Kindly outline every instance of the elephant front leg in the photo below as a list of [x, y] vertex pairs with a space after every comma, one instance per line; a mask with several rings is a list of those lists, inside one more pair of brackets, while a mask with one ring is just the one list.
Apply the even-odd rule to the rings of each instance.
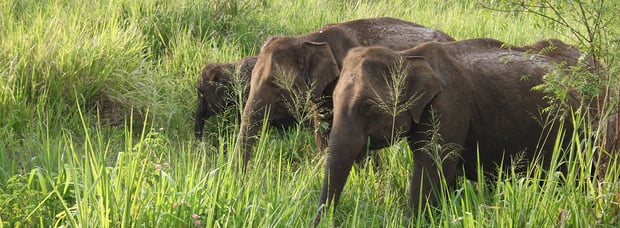
[[[236, 143], [234, 149], [234, 156], [235, 164], [240, 167], [245, 171], [248, 163], [252, 148], [256, 142], [260, 132], [261, 128], [262, 120], [264, 119], [262, 115], [255, 115], [260, 112], [244, 111], [244, 115], [246, 113], [250, 113], [250, 116], [245, 116], [242, 120], [240, 127], [239, 135], [237, 137]], [[246, 111], [248, 108], [246, 106]], [[268, 119], [265, 121], [269, 121]]]
[[463, 146], [466, 140], [469, 122], [469, 115], [457, 109], [451, 109], [440, 105], [436, 105], [434, 111], [440, 113], [438, 121], [432, 112], [426, 112], [421, 121], [423, 123], [432, 123], [428, 125], [418, 124], [408, 139], [409, 148], [413, 151], [414, 165], [410, 185], [410, 194], [409, 205], [415, 215], [421, 210], [423, 211], [429, 203], [434, 204], [441, 195], [441, 187], [450, 187], [456, 178], [462, 171], [462, 154], [471, 152], [466, 150]]
[[319, 151], [317, 155], [315, 156], [318, 158], [322, 156], [324, 152], [327, 147], [327, 144], [329, 132], [329, 128], [325, 126], [327, 124], [318, 115], [315, 115], [313, 119], [314, 132], [314, 136], [317, 147]]
[[424, 211], [425, 207], [430, 203], [434, 204], [438, 201], [441, 194], [441, 189], [443, 180], [448, 185], [454, 181], [458, 173], [456, 168], [459, 163], [457, 159], [453, 158], [449, 158], [443, 161], [441, 165], [443, 169], [439, 169], [434, 159], [433, 159], [427, 154], [418, 151], [416, 155], [414, 155], [414, 166], [411, 178], [409, 206], [413, 210], [411, 215], [415, 215], [419, 212]]

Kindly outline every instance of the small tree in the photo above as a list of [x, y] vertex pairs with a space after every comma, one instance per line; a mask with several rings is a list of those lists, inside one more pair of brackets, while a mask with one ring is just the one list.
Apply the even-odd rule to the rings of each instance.
[[[620, 18], [617, 14], [620, 10], [620, 2], [613, 0], [534, 0], [530, 1], [518, 0], [479, 0], [479, 4], [485, 8], [514, 14], [519, 13], [531, 13], [543, 18], [541, 26], [545, 26], [559, 30], [569, 31], [569, 34], [560, 34], [577, 43], [583, 54], [579, 60], [578, 66], [572, 67], [572, 75], [568, 77], [545, 77], [545, 82], [543, 90], [553, 95], [564, 94], [569, 90], [578, 92], [583, 102], [592, 100], [594, 104], [590, 104], [594, 109], [594, 118], [601, 120], [602, 125], [607, 123], [602, 121], [606, 115], [620, 112], [619, 96], [620, 92], [619, 79], [620, 63], [618, 59], [620, 52], [619, 48], [620, 40]], [[620, 132], [620, 121], [616, 121], [615, 126], [606, 126], [613, 128], [615, 133], [606, 143], [617, 143]], [[564, 99], [566, 98], [555, 96], [550, 99]], [[566, 102], [554, 102], [560, 104]]]

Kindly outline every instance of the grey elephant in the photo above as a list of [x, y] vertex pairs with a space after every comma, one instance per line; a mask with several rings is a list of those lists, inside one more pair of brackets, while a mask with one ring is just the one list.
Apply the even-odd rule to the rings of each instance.
[[[317, 145], [324, 149], [328, 131], [321, 128], [321, 123], [330, 122], [329, 117], [322, 118], [321, 110], [331, 110], [331, 100], [330, 96], [342, 66], [342, 61], [350, 49], [360, 46], [380, 45], [393, 50], [402, 50], [413, 47], [427, 41], [453, 41], [454, 39], [440, 31], [402, 20], [384, 17], [355, 20], [338, 24], [329, 24], [317, 31], [305, 35], [274, 37], [268, 40], [262, 47], [252, 75], [249, 97], [243, 112], [241, 125], [235, 149], [236, 159], [241, 152], [243, 168], [247, 162], [252, 148], [257, 139], [259, 130], [267, 110], [270, 110], [266, 121], [276, 121], [281, 118], [299, 113], [310, 113], [315, 124]], [[296, 98], [307, 102], [297, 103]]]
[[[544, 132], [556, 137], [560, 123], [555, 119], [555, 128], [544, 129], [534, 116], [540, 116], [540, 109], [548, 105], [543, 98], [545, 94], [531, 88], [542, 83], [542, 76], [559, 63], [565, 61], [564, 57], [532, 53], [533, 46], [516, 47], [493, 39], [474, 39], [446, 43], [429, 42], [408, 50], [398, 52], [382, 47], [362, 47], [351, 50], [343, 62], [343, 67], [333, 93], [333, 125], [329, 138], [326, 166], [319, 204], [319, 210], [313, 224], [319, 224], [324, 207], [332, 204], [336, 206], [356, 156], [366, 149], [367, 142], [371, 150], [391, 146], [395, 138], [406, 138], [413, 154], [414, 161], [410, 185], [409, 206], [415, 211], [436, 197], [432, 192], [433, 186], [439, 186], [441, 176], [450, 184], [464, 171], [467, 178], [476, 178], [477, 153], [479, 149], [479, 163], [484, 167], [492, 167], [511, 155], [525, 151], [525, 158], [533, 158], [539, 151], [550, 152], [553, 146], [553, 141], [539, 145], [540, 136]], [[430, 139], [428, 132], [432, 132], [434, 119], [439, 123], [437, 132], [452, 151], [440, 151], [434, 156], [425, 145]], [[563, 127], [567, 131], [572, 131], [571, 124], [565, 123]], [[442, 163], [436, 162], [438, 158], [446, 158]], [[457, 156], [445, 157], [451, 152]]]
[[[214, 63], [208, 64], [203, 68], [202, 73], [198, 81], [197, 90], [197, 97], [194, 132], [197, 139], [201, 139], [203, 134], [204, 123], [213, 115], [221, 113], [233, 107], [238, 99], [235, 95], [240, 93], [235, 92], [234, 80], [235, 74], [239, 77], [239, 82], [250, 82], [251, 72], [256, 62], [257, 56], [249, 56], [232, 63]], [[241, 94], [244, 102], [247, 98], [247, 94], [249, 90], [249, 86], [237, 85], [243, 90]]]

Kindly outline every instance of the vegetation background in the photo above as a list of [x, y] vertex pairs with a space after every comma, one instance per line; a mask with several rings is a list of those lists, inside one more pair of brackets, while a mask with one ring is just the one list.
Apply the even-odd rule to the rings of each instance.
[[[309, 129], [302, 126], [283, 131], [265, 130], [246, 175], [237, 175], [230, 159], [238, 125], [236, 110], [208, 122], [205, 130], [209, 133], [203, 142], [194, 141], [192, 128], [196, 97], [195, 84], [205, 63], [234, 61], [244, 56], [257, 54], [263, 41], [271, 36], [304, 34], [318, 29], [325, 24], [378, 16], [396, 17], [441, 30], [457, 39], [487, 37], [521, 45], [548, 38], [557, 38], [605, 58], [597, 81], [578, 76], [577, 85], [590, 85], [585, 92], [617, 98], [618, 65], [619, 5], [612, 1], [580, 1], [586, 8], [582, 13], [565, 1], [532, 1], [533, 5], [551, 3], [556, 7], [541, 12], [566, 16], [566, 24], [556, 23], [535, 13], [523, 13], [524, 6], [506, 1], [485, 1], [498, 10], [490, 10], [478, 1], [453, 1], [360, 0], [333, 1], [217, 0], [205, 1], [183, 0], [3, 0], [0, 4], [0, 227], [70, 226], [77, 227], [192, 227], [302, 227], [308, 225], [316, 212], [324, 165], [324, 157], [316, 157], [317, 151]], [[407, 216], [408, 183], [412, 162], [410, 149], [403, 143], [380, 151], [354, 167], [336, 212], [328, 213], [321, 226], [370, 227], [429, 226], [523, 227], [560, 226], [618, 226], [620, 196], [617, 166], [610, 165], [604, 177], [598, 180], [588, 176], [599, 171], [595, 154], [604, 129], [599, 126], [575, 121], [591, 138], [571, 131], [573, 144], [565, 153], [555, 153], [557, 162], [547, 172], [530, 163], [527, 174], [515, 171], [516, 167], [503, 167], [493, 179], [459, 180], [452, 189], [444, 189], [442, 202], [420, 215]], [[592, 31], [602, 32], [586, 42], [574, 31]], [[569, 172], [565, 174], [555, 171], [559, 163], [567, 164]], [[600, 26], [583, 26], [598, 19], [596, 12], [604, 19]], [[605, 107], [617, 105], [617, 99], [604, 102]], [[494, 167], [481, 167], [487, 172], [496, 171]]]

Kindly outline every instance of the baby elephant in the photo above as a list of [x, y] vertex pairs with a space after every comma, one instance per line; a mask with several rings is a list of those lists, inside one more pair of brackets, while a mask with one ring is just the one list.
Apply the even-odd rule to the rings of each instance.
[[[553, 142], [538, 146], [539, 137], [543, 131], [557, 136], [559, 122], [554, 129], [542, 129], [541, 124], [531, 116], [540, 116], [539, 108], [547, 106], [541, 91], [532, 91], [532, 87], [542, 83], [542, 76], [564, 59], [557, 59], [551, 56], [532, 53], [532, 49], [540, 49], [540, 47], [514, 47], [493, 39], [474, 39], [447, 43], [429, 42], [408, 50], [398, 52], [382, 47], [363, 47], [352, 49], [343, 61], [343, 67], [333, 94], [334, 107], [333, 114], [333, 126], [329, 136], [328, 153], [319, 207], [329, 206], [331, 202], [336, 206], [355, 158], [363, 151], [368, 142], [370, 149], [379, 149], [390, 145], [394, 138], [402, 137], [406, 138], [413, 153], [414, 161], [411, 179], [409, 205], [414, 210], [433, 199], [432, 188], [440, 185], [441, 171], [449, 184], [464, 170], [467, 177], [476, 178], [477, 149], [480, 153], [479, 160], [483, 167], [492, 167], [511, 155], [526, 150], [526, 158], [533, 158], [537, 147], [546, 153], [551, 151]], [[425, 145], [431, 140], [429, 134], [433, 129], [432, 122], [438, 122], [438, 132], [445, 144], [449, 144], [453, 151], [440, 151], [437, 155], [444, 157], [448, 152], [457, 153], [439, 163]], [[314, 221], [314, 225], [318, 224], [324, 209], [320, 209]], [[564, 129], [572, 131], [570, 124], [565, 124]]]
[[235, 97], [235, 93], [234, 77], [238, 75], [240, 82], [248, 82], [246, 86], [240, 84], [238, 89], [243, 89], [243, 100], [246, 101], [249, 88], [249, 83], [252, 70], [256, 62], [257, 56], [250, 56], [233, 63], [219, 63], [207, 64], [203, 69], [202, 74], [198, 81], [197, 92], [198, 97], [197, 102], [197, 109], [195, 115], [195, 125], [194, 130], [196, 138], [201, 139], [203, 134], [204, 122], [213, 115], [221, 113], [235, 105], [235, 100], [239, 99]]

